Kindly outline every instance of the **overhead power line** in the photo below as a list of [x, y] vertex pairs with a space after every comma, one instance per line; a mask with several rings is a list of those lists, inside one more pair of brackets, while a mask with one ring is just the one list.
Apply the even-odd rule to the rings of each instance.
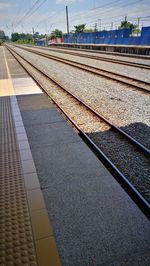
[[108, 6], [110, 7], [110, 6], [119, 2], [120, 2], [120, 0], [117, 0], [113, 1], [104, 5], [96, 7], [90, 10], [92, 10], [104, 8]]
[[[132, 7], [131, 10], [130, 8], [128, 13], [123, 15], [123, 14], [119, 16], [111, 17], [110, 16], [114, 10], [117, 6], [122, 14], [121, 9], [125, 7], [131, 7], [134, 6], [135, 8], [137, 3], [144, 2], [144, 0], [132, 0], [128, 3], [127, 3], [122, 0], [116, 0], [109, 3], [107, 1], [107, 3], [93, 9], [91, 9], [87, 11], [72, 15], [70, 18], [70, 21], [72, 25], [76, 23], [81, 23], [90, 24], [89, 19], [93, 17], [95, 18], [95, 24], [98, 19], [103, 21], [102, 25], [107, 23], [108, 24], [114, 22], [115, 23], [120, 20], [113, 21], [112, 19], [122, 17], [122, 18], [126, 15], [128, 15], [128, 19], [132, 14]], [[30, 8], [17, 23], [16, 28], [20, 22], [23, 23], [28, 20], [47, 0], [36, 0], [32, 6]], [[48, 15], [48, 17], [43, 19], [39, 21], [38, 25], [45, 21], [46, 21], [50, 18], [53, 25], [55, 25], [61, 23], [65, 24], [65, 12], [64, 15], [64, 19], [63, 17], [59, 18], [57, 12], [53, 12], [53, 14]], [[142, 13], [139, 11], [135, 11], [133, 14]], [[144, 16], [146, 17], [142, 17], [142, 18], [146, 18], [150, 16]], [[108, 22], [106, 21], [111, 20], [112, 22]], [[59, 17], [60, 17], [60, 13], [59, 12]], [[137, 18], [135, 17], [135, 19], [139, 19]]]
[[[123, 1], [121, 0], [116, 0], [114, 1], [113, 1], [109, 3], [108, 3], [105, 5], [100, 6], [89, 10], [89, 14], [90, 13], [97, 9], [107, 7], [109, 5], [110, 6], [115, 3], [118, 2]], [[56, 14], [58, 13], [56, 12], [54, 12], [54, 14], [49, 16], [45, 19], [40, 21], [40, 23], [41, 23], [47, 20], [52, 17]], [[80, 16], [77, 14], [75, 15], [73, 15], [71, 20], [75, 19], [73, 18]], [[85, 14], [85, 12], [81, 12], [80, 15], [81, 16]]]
[[43, 0], [41, 3], [41, 0], [36, 0], [35, 2], [31, 7], [19, 20], [14, 28], [16, 28], [20, 23], [24, 21], [36, 12], [47, 0]]
[[[30, 11], [31, 13], [34, 8], [35, 6], [36, 8], [36, 5], [42, 0], [36, 0], [35, 2], [30, 8], [23, 16], [20, 20], [22, 20], [26, 18], [27, 16], [28, 18], [28, 16], [30, 13]], [[18, 23], [19, 23], [19, 22], [18, 21]]]
[[29, 18], [31, 16], [43, 5], [47, 0], [43, 0], [39, 6], [27, 17]]
[[15, 23], [15, 22], [19, 16], [22, 9], [22, 8], [24, 1], [25, 0], [22, 0], [20, 3], [19, 7], [18, 8], [17, 13], [15, 17], [12, 22], [13, 26]]
[[[45, 19], [40, 21], [38, 24], [38, 25], [52, 17], [56, 14], [58, 13], [56, 11], [54, 14], [49, 16]], [[115, 5], [119, 3], [117, 2], [123, 1], [124, 4], [124, 1], [122, 0], [116, 0], [109, 3], [110, 8], [112, 4], [113, 6], [115, 2]], [[97, 8], [96, 7], [94, 11], [94, 9], [90, 9], [88, 12], [88, 13], [92, 13], [91, 16], [95, 10], [96, 11]], [[107, 7], [108, 6], [108, 2], [107, 4], [103, 5], [101, 7], [97, 7], [100, 8]], [[73, 15], [71, 19], [72, 20], [75, 18], [73, 17], [79, 16], [78, 13], [77, 15]], [[80, 12], [81, 16], [85, 14], [85, 12], [81, 12], [81, 14]], [[64, 15], [64, 20], [61, 19], [60, 22], [64, 22], [65, 18], [65, 17]], [[30, 16], [36, 11], [37, 10], [33, 11], [30, 15]], [[56, 24], [55, 21], [54, 24]], [[59, 23], [59, 20], [58, 21]]]
[[[113, 6], [109, 5], [110, 8], [107, 8], [107, 10], [102, 9], [100, 12], [99, 8], [101, 8], [101, 7], [89, 10], [89, 11], [85, 13], [86, 12], [81, 12], [80, 14], [76, 14], [71, 16], [70, 21], [73, 21], [77, 16], [78, 18], [78, 19], [83, 16], [85, 16], [86, 19], [89, 18], [93, 17], [93, 15], [97, 16], [97, 18], [99, 18], [103, 15], [105, 15], [111, 13], [114, 9], [116, 7], [123, 8], [129, 6], [129, 7], [136, 4], [140, 2], [144, 0], [138, 0], [128, 3], [124, 3], [124, 1], [120, 0], [118, 1], [121, 2], [119, 1], [123, 2], [119, 4], [115, 2], [115, 4], [111, 5]], [[108, 4], [107, 5], [103, 5], [103, 8], [107, 6]], [[113, 1], [112, 3], [114, 3]]]

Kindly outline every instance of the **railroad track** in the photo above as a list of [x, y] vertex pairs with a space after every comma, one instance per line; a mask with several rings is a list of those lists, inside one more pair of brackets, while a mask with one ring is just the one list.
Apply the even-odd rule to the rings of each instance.
[[30, 48], [14, 45], [17, 47], [24, 50], [37, 54], [46, 58], [60, 62], [85, 71], [96, 75], [104, 77], [128, 86], [132, 87], [132, 88], [144, 93], [149, 94], [150, 94], [150, 82], [143, 81], [133, 78], [119, 74], [98, 68], [96, 67], [86, 65], [88, 64], [80, 63], [67, 59], [63, 59], [57, 56], [51, 55], [41, 52], [38, 51], [34, 48]]
[[[58, 47], [53, 49], [67, 50], [74, 51], [89, 53], [94, 53], [108, 55], [106, 54], [116, 56], [127, 57], [131, 58], [138, 59], [150, 60], [150, 55], [134, 54], [125, 53], [117, 52], [106, 51], [100, 50], [83, 49], [83, 48], [67, 47], [61, 46], [63, 47], [57, 46], [56, 47]], [[47, 47], [47, 49], [52, 48], [50, 47], [55, 47], [55, 45], [50, 45], [52, 46]]]
[[[129, 62], [118, 59], [102, 57], [93, 55], [85, 55], [78, 52], [64, 51], [59, 50], [59, 51], [56, 49], [51, 48], [50, 50], [49, 48], [49, 51], [52, 51], [65, 54], [74, 55], [76, 56], [88, 58], [96, 60], [104, 61], [113, 63], [117, 64], [126, 65], [133, 67], [137, 67], [137, 68], [150, 70], [150, 65], [148, 65], [140, 63]], [[41, 46], [40, 49], [42, 49]], [[48, 50], [47, 48], [46, 49]]]
[[40, 70], [34, 65], [18, 53], [11, 48], [7, 47], [8, 49], [16, 59], [34, 79], [44, 90], [67, 117], [76, 128], [78, 129], [79, 133], [84, 140], [90, 147], [111, 172], [127, 191], [146, 215], [150, 218], [150, 205], [147, 199], [142, 195], [144, 191], [140, 191], [140, 185], [137, 190], [129, 180], [108, 157], [108, 154], [105, 154], [104, 150], [97, 146], [95, 142], [92, 141], [91, 137], [91, 133], [104, 132], [110, 132], [110, 136], [108, 136], [107, 143], [108, 144], [113, 133], [114, 134], [113, 138], [119, 139], [119, 148], [121, 143], [127, 143], [124, 145], [130, 145], [130, 149], [132, 150], [134, 156], [136, 156], [137, 150], [143, 155], [146, 161], [150, 156], [150, 151], [145, 147], [130, 136], [122, 130], [99, 114], [83, 101], [73, 94], [68, 91], [64, 86], [55, 79], [50, 77], [48, 74]]

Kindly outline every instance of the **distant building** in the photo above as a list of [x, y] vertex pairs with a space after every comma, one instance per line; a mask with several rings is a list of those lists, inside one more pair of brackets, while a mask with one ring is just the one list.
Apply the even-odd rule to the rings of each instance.
[[46, 38], [41, 38], [43, 39], [36, 39], [36, 44], [41, 46], [45, 46], [46, 44]]
[[48, 45], [50, 45], [56, 43], [63, 43], [64, 41], [64, 39], [62, 38], [56, 38], [48, 41]]
[[3, 30], [0, 30], [0, 39], [5, 40], [5, 34]]

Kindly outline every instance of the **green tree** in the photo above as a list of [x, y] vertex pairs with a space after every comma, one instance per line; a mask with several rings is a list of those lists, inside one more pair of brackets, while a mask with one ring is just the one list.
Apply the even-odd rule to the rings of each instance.
[[16, 32], [11, 34], [11, 38], [12, 42], [18, 41], [20, 38], [20, 34]]
[[27, 33], [26, 35], [25, 33], [25, 40], [29, 42], [33, 40], [33, 38], [32, 34]]
[[75, 33], [81, 33], [85, 31], [85, 28], [86, 24], [81, 24], [74, 26], [75, 30]]
[[26, 33], [28, 34], [23, 33], [19, 33], [15, 32], [16, 33], [12, 33], [11, 38], [12, 41], [14, 42], [25, 43], [29, 43], [33, 41], [33, 37], [32, 34]]
[[84, 31], [84, 32], [89, 33], [94, 32], [94, 29], [90, 28], [86, 28]]
[[19, 35], [19, 39], [22, 40], [26, 40], [26, 34], [24, 33], [20, 33]]
[[57, 29], [56, 29], [52, 31], [50, 37], [51, 40], [57, 38], [62, 38], [63, 36], [63, 34], [61, 30]]
[[137, 25], [135, 24], [133, 24], [126, 20], [122, 21], [121, 22], [121, 26], [120, 24], [119, 29], [123, 29], [127, 28], [132, 29], [137, 29]]

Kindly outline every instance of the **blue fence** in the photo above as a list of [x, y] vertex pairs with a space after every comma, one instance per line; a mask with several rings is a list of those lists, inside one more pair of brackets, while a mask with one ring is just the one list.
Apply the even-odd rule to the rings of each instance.
[[46, 45], [46, 41], [44, 40], [36, 40], [36, 44], [40, 46], [45, 46]]
[[131, 45], [150, 45], [150, 27], [143, 27], [141, 33], [141, 35], [136, 37], [131, 37], [132, 33], [132, 30], [130, 29], [114, 30], [109, 31], [105, 31], [90, 33], [69, 34], [65, 34], [64, 37], [64, 43], [71, 43], [100, 44], [109, 44]]

